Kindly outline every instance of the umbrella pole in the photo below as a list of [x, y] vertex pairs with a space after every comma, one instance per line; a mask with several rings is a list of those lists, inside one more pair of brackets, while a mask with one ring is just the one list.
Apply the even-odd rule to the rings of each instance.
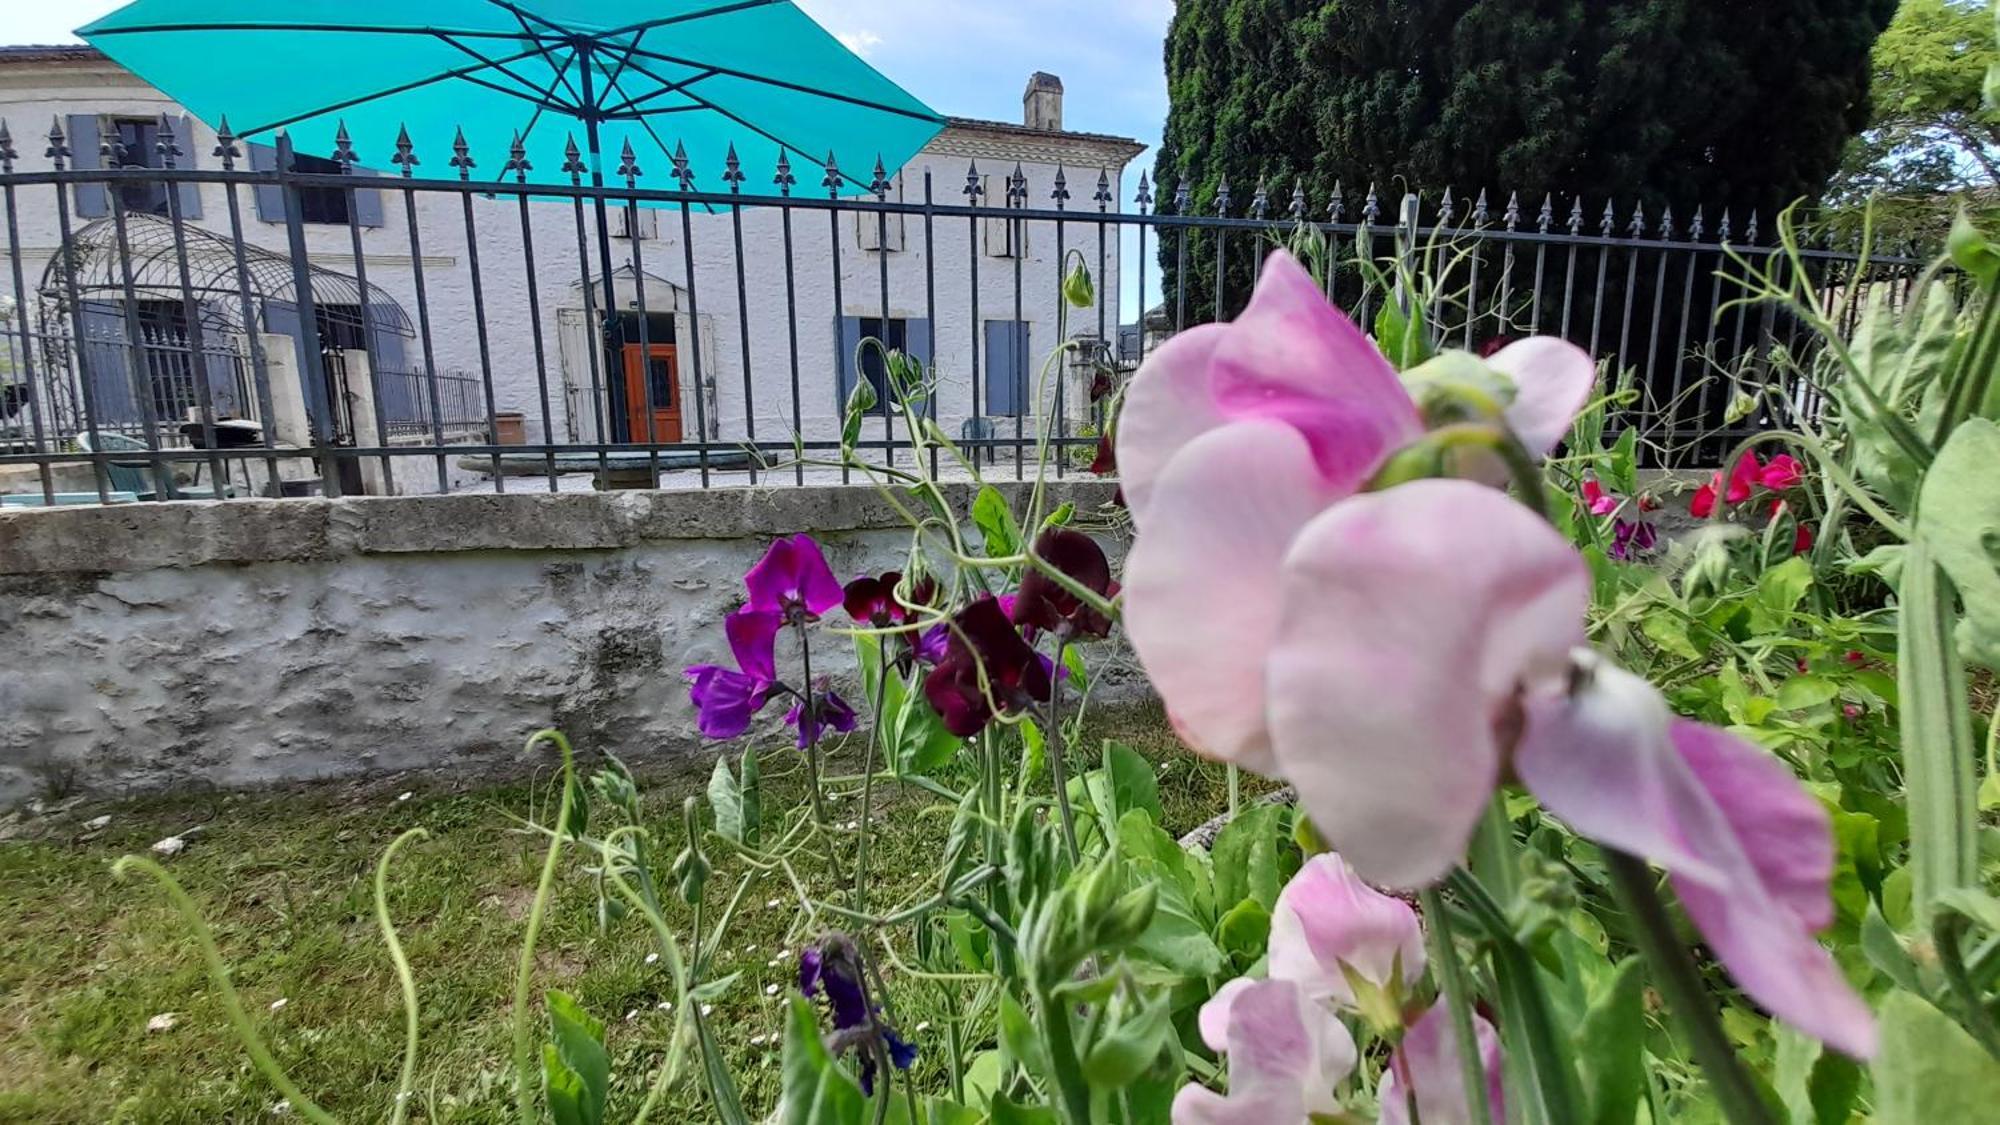
[[[599, 349], [606, 353], [606, 363], [610, 362], [609, 346], [617, 322], [618, 310], [605, 200], [601, 190], [604, 186], [600, 136], [600, 117], [593, 98], [592, 63], [588, 40], [577, 44], [581, 75], [581, 116], [585, 125], [587, 152], [591, 185], [598, 190], [592, 198], [596, 221], [598, 250], [604, 290], [603, 311]], [[622, 368], [614, 364], [607, 368], [607, 389], [613, 384]], [[608, 402], [604, 404], [606, 418], [615, 430], [617, 417]], [[610, 434], [599, 433], [598, 440], [603, 443], [610, 439]], [[629, 433], [628, 440], [636, 440]]]

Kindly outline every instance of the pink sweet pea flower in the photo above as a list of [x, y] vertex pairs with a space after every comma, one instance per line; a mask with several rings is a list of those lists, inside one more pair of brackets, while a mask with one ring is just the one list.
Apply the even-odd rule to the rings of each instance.
[[[1355, 496], [1385, 455], [1415, 433], [1414, 411], [1383, 360], [1289, 260], [1275, 255], [1241, 320], [1176, 337], [1135, 378], [1120, 429], [1119, 454], [1139, 534], [1128, 560], [1125, 624], [1182, 737], [1206, 754], [1291, 780], [1306, 812], [1360, 877], [1385, 888], [1429, 886], [1458, 863], [1482, 812], [1509, 771], [1584, 835], [1657, 862], [1673, 875], [1698, 926], [1744, 990], [1767, 1010], [1849, 1054], [1866, 1057], [1875, 1043], [1870, 1015], [1811, 936], [1826, 923], [1832, 862], [1826, 816], [1782, 766], [1718, 730], [1674, 721], [1650, 685], [1622, 673], [1595, 675], [1581, 649], [1592, 580], [1579, 554], [1545, 521], [1497, 491], [1465, 480], [1427, 479]], [[1732, 473], [1748, 491], [1758, 468], [1749, 458]], [[1749, 797], [1778, 810], [1762, 821], [1748, 817]]]
[[[1264, 704], [1264, 666], [1282, 616], [1275, 585], [1286, 553], [1309, 521], [1356, 493], [1391, 454], [1424, 433], [1420, 413], [1391, 365], [1366, 335], [1326, 300], [1310, 276], [1285, 252], [1269, 256], [1251, 301], [1236, 322], [1195, 327], [1174, 337], [1150, 356], [1130, 386], [1115, 435], [1125, 497], [1141, 534], [1126, 566], [1127, 627], [1182, 736], [1205, 754], [1266, 772], [1276, 767]], [[1532, 451], [1553, 445], [1595, 377], [1589, 358], [1568, 344], [1538, 338], [1516, 342], [1496, 353], [1490, 365], [1516, 384], [1509, 420]]]
[[843, 602], [843, 589], [825, 559], [818, 544], [808, 535], [801, 533], [772, 543], [765, 556], [746, 573], [745, 582], [749, 595], [747, 606], [750, 610], [782, 613], [787, 621], [813, 619]]
[[1368, 1008], [1375, 998], [1357, 996], [1356, 984], [1390, 1002], [1382, 1008], [1393, 1019], [1400, 1001], [1422, 977], [1426, 962], [1422, 930], [1410, 904], [1369, 887], [1338, 854], [1323, 853], [1308, 860], [1279, 895], [1272, 918], [1268, 949], [1268, 976], [1297, 982], [1314, 1000], [1327, 1000], [1347, 1009]]
[[[1473, 1110], [1468, 1103], [1457, 1038], [1448, 1009], [1440, 1002], [1428, 1010], [1412, 1025], [1394, 1053], [1378, 1087], [1379, 1125], [1409, 1125], [1414, 1120], [1426, 1125], [1475, 1125]], [[1473, 1017], [1474, 1031], [1486, 1080], [1486, 1099], [1492, 1125], [1505, 1122], [1500, 1047], [1496, 1032], [1487, 1020], [1475, 1013]], [[1413, 1118], [1409, 1108], [1413, 1099], [1417, 1112]]]
[[1721, 729], [1674, 717], [1651, 684], [1586, 652], [1577, 654], [1565, 684], [1545, 686], [1524, 701], [1524, 730], [1512, 766], [1543, 803], [1583, 836], [1659, 863], [1670, 873], [1676, 894], [1713, 952], [1748, 996], [1780, 1018], [1857, 1059], [1871, 1056], [1877, 1043], [1869, 1009], [1848, 985], [1832, 958], [1812, 937], [1834, 918], [1828, 888], [1835, 858], [1827, 812], [1771, 753]]
[[1617, 497], [1606, 492], [1600, 482], [1593, 478], [1585, 478], [1581, 488], [1581, 494], [1590, 513], [1596, 516], [1603, 516], [1616, 511], [1620, 503]]
[[1783, 491], [1797, 486], [1803, 482], [1803, 470], [1799, 462], [1790, 455], [1781, 453], [1775, 456], [1763, 466], [1759, 473], [1759, 482], [1766, 490]]
[[1352, 1035], [1329, 1008], [1308, 998], [1305, 991], [1291, 981], [1238, 978], [1223, 985], [1200, 1010], [1197, 1026], [1206, 1045], [1228, 1058], [1229, 1090], [1227, 1097], [1190, 1082], [1177, 1093], [1170, 1118], [1175, 1125], [1285, 1125], [1308, 1120], [1308, 1114], [1337, 1114], [1340, 1109], [1333, 1088], [1354, 1069], [1359, 1056]]

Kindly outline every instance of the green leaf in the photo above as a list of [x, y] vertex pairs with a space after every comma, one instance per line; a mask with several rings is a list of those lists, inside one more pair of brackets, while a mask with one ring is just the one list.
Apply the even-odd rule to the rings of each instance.
[[894, 693], [900, 696], [900, 711], [895, 720], [894, 760], [899, 772], [905, 775], [931, 773], [948, 762], [965, 741], [952, 733], [921, 692], [911, 692], [901, 686], [900, 678], [892, 676], [890, 683], [898, 685]]
[[1132, 952], [1185, 976], [1206, 977], [1221, 971], [1223, 959], [1221, 951], [1194, 913], [1187, 895], [1180, 885], [1170, 879], [1161, 879], [1157, 885], [1158, 896], [1152, 922], [1133, 944]]
[[1046, 1073], [1049, 1067], [1048, 1059], [1030, 1016], [1011, 994], [1003, 992], [1000, 999], [998, 1020], [1000, 1041], [1003, 1052], [1003, 1069], [1007, 1060], [1033, 1074]]
[[999, 491], [991, 485], [985, 485], [979, 490], [972, 507], [972, 518], [975, 525], [982, 533], [987, 556], [993, 558], [1012, 556], [1022, 552], [1022, 538], [1018, 524], [1006, 501]]
[[1878, 819], [1871, 814], [1838, 810], [1833, 813], [1833, 833], [1837, 847], [1835, 867], [1829, 890], [1840, 917], [1850, 923], [1861, 923], [1880, 887], [1882, 874]]
[[858, 1125], [864, 1118], [866, 1103], [857, 1085], [838, 1068], [820, 1038], [810, 1003], [803, 996], [793, 996], [789, 1002], [782, 1063], [782, 1084], [777, 1119], [785, 1125]]
[[1061, 1120], [1053, 1109], [1039, 1106], [1026, 1106], [1015, 1103], [1002, 1092], [996, 1091], [993, 1095], [989, 1109], [989, 1125], [1059, 1125]]
[[1282, 884], [1278, 868], [1279, 825], [1285, 810], [1275, 805], [1259, 805], [1244, 810], [1220, 830], [1210, 849], [1215, 875], [1215, 898], [1218, 908], [1248, 898], [1260, 903], [1267, 913], [1274, 908]]
[[1933, 901], [1933, 912], [1952, 912], [1976, 923], [1990, 933], [2000, 934], [2000, 900], [1972, 887], [1958, 887], [1939, 893]]
[[690, 998], [697, 1001], [712, 1001], [719, 998], [743, 975], [740, 970], [721, 977], [701, 981], [698, 985], [689, 991]]
[[1773, 1071], [1773, 1088], [1786, 1109], [1790, 1125], [1846, 1125], [1860, 1089], [1861, 1071], [1858, 1063], [1836, 1052], [1825, 1051], [1818, 1041], [1781, 1024], [1772, 1024], [1777, 1047]]
[[1764, 607], [1777, 614], [1790, 614], [1813, 584], [1813, 572], [1805, 557], [1795, 556], [1767, 570], [1760, 576], [1758, 584], [1758, 600]]
[[1860, 946], [1869, 963], [1887, 976], [1900, 988], [1919, 995], [1925, 994], [1918, 967], [1882, 913], [1871, 906], [1864, 916], [1860, 933]]
[[1829, 703], [1839, 696], [1839, 686], [1830, 680], [1814, 675], [1797, 675], [1781, 683], [1776, 694], [1776, 705], [1779, 710], [1803, 710]]
[[1374, 335], [1378, 347], [1399, 371], [1421, 364], [1430, 357], [1430, 353], [1422, 309], [1413, 303], [1410, 315], [1406, 316], [1393, 299], [1385, 300], [1376, 318]]
[[745, 843], [744, 814], [741, 791], [727, 757], [717, 758], [708, 786], [708, 798], [714, 813], [716, 831], [727, 839], [740, 844]]
[[1686, 622], [1678, 615], [1662, 611], [1654, 611], [1644, 615], [1640, 622], [1640, 631], [1645, 637], [1670, 655], [1686, 660], [1698, 660], [1705, 654], [1696, 647], [1690, 639]]
[[756, 847], [761, 843], [761, 777], [758, 757], [754, 748], [746, 748], [740, 759], [740, 778], [739, 793], [742, 807], [743, 841], [747, 846]]
[[1992, 293], [2000, 283], [2000, 252], [1970, 220], [1962, 207], [1955, 218], [1948, 236], [1946, 246], [1948, 254], [1959, 268], [1977, 281], [1982, 289]]
[[1225, 913], [1218, 923], [1216, 933], [1217, 945], [1241, 966], [1247, 967], [1265, 954], [1271, 927], [1271, 913], [1255, 898], [1243, 898]]
[[1642, 962], [1633, 956], [1618, 965], [1608, 986], [1590, 1005], [1576, 1034], [1576, 1055], [1593, 1125], [1628, 1125], [1633, 1121], [1646, 1086], [1643, 1043], [1646, 1032]]
[[1108, 741], [1104, 744], [1104, 768], [1110, 780], [1110, 792], [1114, 809], [1113, 820], [1132, 809], [1145, 809], [1156, 823], [1165, 820], [1159, 797], [1157, 777], [1151, 765], [1143, 756], [1121, 743]]
[[1887, 997], [1880, 1010], [1880, 1051], [1873, 1064], [1875, 1121], [1880, 1125], [1936, 1125], [1940, 1123], [1990, 1120], [1995, 1107], [2000, 1105], [2000, 1061], [1993, 1058], [1958, 1023], [1928, 1003], [1908, 993], [1896, 992]]
[[1173, 1036], [1171, 991], [1161, 990], [1135, 1014], [1112, 1027], [1091, 1046], [1083, 1061], [1084, 1076], [1092, 1085], [1104, 1088], [1120, 1088], [1136, 1080], [1151, 1067]]
[[552, 1042], [544, 1046], [545, 1083], [551, 1114], [560, 1125], [600, 1125], [603, 1119], [610, 1078], [610, 1058], [603, 1045], [604, 1024], [587, 1014], [568, 994], [552, 990], [545, 995], [551, 1024]]
[[2000, 671], [2000, 471], [2000, 426], [1979, 417], [1962, 422], [1942, 447], [1923, 481], [1915, 531], [1961, 595], [1966, 617], [1960, 627], [1961, 648], [1971, 660]]

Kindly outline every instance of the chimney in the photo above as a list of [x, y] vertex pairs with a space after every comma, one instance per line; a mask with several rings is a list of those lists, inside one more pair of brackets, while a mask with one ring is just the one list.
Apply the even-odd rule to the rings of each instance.
[[1037, 71], [1030, 78], [1023, 96], [1023, 125], [1030, 129], [1060, 132], [1063, 128], [1062, 119], [1063, 86], [1060, 79], [1053, 74]]

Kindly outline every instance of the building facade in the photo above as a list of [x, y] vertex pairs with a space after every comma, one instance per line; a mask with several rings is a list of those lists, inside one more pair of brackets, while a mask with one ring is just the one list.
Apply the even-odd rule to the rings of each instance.
[[[838, 436], [841, 406], [857, 378], [881, 381], [881, 359], [859, 343], [871, 337], [925, 360], [935, 373], [937, 420], [951, 435], [1033, 433], [1070, 364], [1043, 366], [1063, 339], [1098, 342], [1116, 336], [1118, 238], [1092, 215], [1119, 207], [1125, 166], [1144, 146], [1124, 138], [1064, 130], [1061, 82], [1037, 73], [1024, 93], [1021, 125], [955, 118], [912, 162], [889, 172], [887, 198], [909, 204], [1067, 210], [1076, 218], [1055, 221], [775, 206], [774, 169], [742, 169], [743, 192], [764, 198], [732, 208], [608, 208], [611, 281], [599, 261], [596, 208], [568, 200], [407, 189], [399, 175], [500, 180], [508, 153], [453, 153], [452, 138], [410, 137], [415, 166], [393, 164], [397, 138], [355, 137], [355, 189], [304, 188], [297, 200], [317, 331], [302, 331], [285, 195], [275, 186], [216, 182], [26, 185], [17, 189], [7, 253], [20, 268], [29, 333], [6, 326], [12, 368], [36, 367], [50, 441], [76, 427], [86, 400], [101, 426], [184, 420], [203, 387], [216, 413], [257, 416], [271, 371], [293, 380], [302, 365], [276, 363], [292, 341], [316, 337], [328, 370], [334, 429], [347, 444], [376, 445], [367, 418], [393, 438], [482, 440], [489, 414], [519, 414], [527, 442], [819, 442]], [[162, 93], [88, 47], [0, 48], [0, 118], [9, 122], [18, 173], [51, 168], [44, 132], [59, 130], [70, 167], [220, 168], [216, 123], [193, 120]], [[1061, 309], [1063, 262], [1079, 258], [1096, 276], [1097, 307]], [[695, 191], [724, 191], [724, 153], [688, 153]], [[274, 169], [276, 152], [265, 138], [237, 144], [236, 168]], [[826, 200], [820, 167], [794, 165], [793, 195]], [[329, 153], [299, 154], [299, 172], [339, 172]], [[669, 168], [644, 168], [638, 187], [672, 190]], [[866, 182], [873, 154], [833, 154]], [[1082, 396], [1070, 391], [1069, 419], [1083, 420]]]

